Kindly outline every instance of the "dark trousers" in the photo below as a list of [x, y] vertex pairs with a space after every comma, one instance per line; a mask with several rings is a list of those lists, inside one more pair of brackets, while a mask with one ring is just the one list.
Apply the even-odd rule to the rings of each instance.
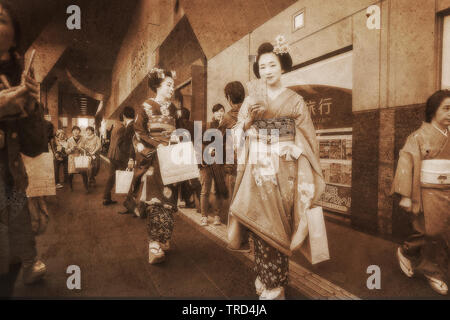
[[111, 193], [113, 188], [115, 184], [116, 172], [118, 170], [124, 170], [126, 166], [121, 162], [114, 160], [110, 159], [110, 162], [108, 176], [105, 187], [103, 197], [104, 200], [111, 200]]
[[[86, 171], [83, 171], [78, 174], [81, 174], [83, 180], [83, 184], [86, 190], [88, 190], [89, 189], [88, 184], [88, 175]], [[69, 175], [69, 184], [71, 189], [73, 189], [73, 181], [74, 173], [70, 174]]]
[[60, 183], [60, 168], [62, 165], [63, 169], [63, 172], [64, 180], [62, 181], [67, 182], [68, 180], [68, 158], [66, 157], [62, 159], [64, 160], [54, 160], [55, 181], [56, 185]]
[[151, 159], [144, 159], [140, 161], [139, 160], [138, 164], [134, 170], [133, 178], [131, 186], [126, 198], [123, 204], [126, 209], [130, 212], [133, 212], [137, 205], [138, 201], [137, 197], [139, 193], [142, 182], [141, 180], [143, 176], [147, 171], [151, 164]]
[[9, 268], [9, 272], [6, 274], [0, 275], [0, 299], [7, 299], [11, 297], [12, 297], [14, 289], [15, 283], [19, 274], [22, 264], [23, 263], [18, 263], [16, 264], [11, 264]]

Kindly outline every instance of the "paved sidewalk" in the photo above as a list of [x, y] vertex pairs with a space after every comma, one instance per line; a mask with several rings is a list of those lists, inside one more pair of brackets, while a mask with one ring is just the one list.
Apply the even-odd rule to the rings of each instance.
[[[449, 296], [442, 296], [434, 292], [423, 278], [408, 278], [400, 271], [396, 257], [397, 244], [393, 242], [360, 232], [346, 226], [332, 222], [326, 221], [331, 260], [312, 266], [301, 253], [295, 253], [291, 259], [290, 270], [290, 279], [291, 285], [307, 297], [315, 299], [444, 299], [449, 299]], [[186, 218], [202, 232], [208, 235], [226, 247], [226, 225], [215, 226], [211, 224], [206, 227], [200, 227], [200, 215], [194, 209], [180, 209]], [[371, 290], [367, 288], [367, 279], [371, 276], [367, 272], [367, 268], [372, 265], [380, 266], [381, 275], [381, 289]], [[253, 258], [252, 254], [239, 254], [250, 262]]]

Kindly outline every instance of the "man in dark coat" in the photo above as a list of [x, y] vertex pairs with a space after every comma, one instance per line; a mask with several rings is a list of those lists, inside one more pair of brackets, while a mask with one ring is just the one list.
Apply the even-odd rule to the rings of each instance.
[[121, 123], [115, 125], [111, 135], [110, 145], [108, 153], [108, 157], [110, 161], [110, 167], [108, 179], [105, 187], [103, 199], [103, 205], [110, 205], [118, 202], [111, 199], [111, 192], [115, 182], [116, 170], [123, 170], [128, 167], [129, 169], [133, 169], [134, 160], [135, 156], [132, 141], [134, 133], [134, 121], [135, 113], [132, 107], [126, 106], [120, 116]]

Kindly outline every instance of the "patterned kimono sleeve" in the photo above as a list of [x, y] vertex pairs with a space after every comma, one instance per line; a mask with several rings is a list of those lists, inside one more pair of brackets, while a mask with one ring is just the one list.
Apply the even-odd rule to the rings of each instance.
[[413, 153], [420, 154], [420, 150], [419, 145], [415, 137], [412, 135], [408, 137], [408, 138], [404, 146], [401, 150], [399, 154], [399, 159], [394, 179], [391, 193], [397, 193], [404, 197], [408, 198], [412, 197], [413, 182], [414, 172], [414, 166]]
[[319, 145], [316, 136], [314, 125], [311, 117], [310, 110], [303, 98], [300, 96], [298, 101], [293, 108], [292, 112], [295, 117], [295, 122], [296, 126], [301, 132], [309, 143], [312, 151], [318, 158], [319, 156]]
[[148, 122], [149, 120], [143, 107], [138, 111], [138, 113], [135, 120], [134, 129], [138, 140], [156, 148], [161, 142], [156, 140], [151, 137], [148, 131]]

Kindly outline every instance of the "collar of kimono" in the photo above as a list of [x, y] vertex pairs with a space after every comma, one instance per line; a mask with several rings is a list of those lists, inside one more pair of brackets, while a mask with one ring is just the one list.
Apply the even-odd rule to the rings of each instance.
[[128, 126], [133, 120], [134, 119], [130, 119], [126, 120], [126, 122], [125, 127], [129, 127]]
[[447, 137], [448, 137], [448, 132], [449, 132], [448, 128], [444, 131], [439, 128], [432, 123], [432, 126], [440, 132]]

